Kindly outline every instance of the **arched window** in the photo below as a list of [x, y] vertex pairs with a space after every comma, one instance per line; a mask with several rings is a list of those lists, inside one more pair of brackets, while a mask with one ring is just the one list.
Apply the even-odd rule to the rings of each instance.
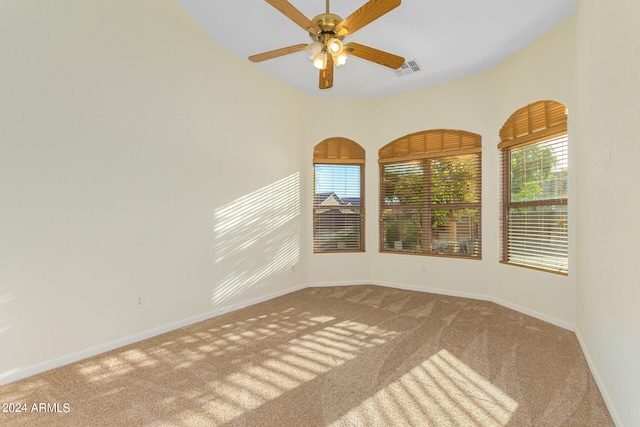
[[364, 177], [365, 151], [360, 145], [348, 139], [335, 137], [323, 141], [315, 146], [313, 155], [314, 173], [313, 228], [314, 232], [313, 245], [315, 253], [332, 252], [357, 252], [365, 250], [364, 241]]
[[464, 131], [439, 129], [420, 132], [408, 135], [391, 142], [379, 150], [380, 176], [380, 252], [386, 252], [471, 258], [479, 259], [481, 255], [481, 139], [480, 135]]
[[502, 262], [564, 274], [568, 274], [568, 156], [567, 107], [554, 101], [543, 100], [528, 105], [519, 109], [509, 117], [500, 131], [500, 142], [498, 146], [502, 154], [502, 245]]

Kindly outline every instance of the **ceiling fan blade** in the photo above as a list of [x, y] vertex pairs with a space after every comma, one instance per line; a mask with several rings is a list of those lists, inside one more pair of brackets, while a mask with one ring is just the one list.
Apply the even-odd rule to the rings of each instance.
[[399, 56], [360, 44], [351, 42], [344, 46], [347, 53], [379, 64], [393, 69], [397, 69], [401, 67], [405, 61], [404, 57]]
[[320, 70], [320, 74], [319, 87], [321, 89], [327, 89], [332, 87], [333, 85], [334, 67], [334, 63], [331, 55], [328, 55], [327, 64], [325, 70]]
[[401, 0], [370, 0], [337, 25], [335, 28], [335, 32], [342, 36], [353, 33], [397, 7], [401, 4]]
[[250, 56], [249, 60], [253, 62], [260, 62], [282, 56], [302, 51], [304, 51], [307, 45], [305, 44], [300, 44], [291, 46], [270, 51]]
[[270, 4], [306, 31], [316, 33], [320, 32], [320, 28], [310, 20], [290, 3], [286, 0], [266, 0], [266, 2]]

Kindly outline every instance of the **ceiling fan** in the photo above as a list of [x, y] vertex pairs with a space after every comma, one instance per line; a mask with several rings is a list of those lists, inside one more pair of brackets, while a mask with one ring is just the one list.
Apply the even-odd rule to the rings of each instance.
[[345, 63], [349, 54], [394, 69], [401, 68], [405, 58], [363, 45], [351, 42], [343, 44], [343, 39], [402, 4], [400, 0], [370, 0], [345, 19], [329, 12], [329, 0], [326, 0], [326, 13], [315, 16], [311, 21], [287, 0], [265, 0], [270, 4], [298, 25], [308, 32], [312, 42], [308, 44], [299, 44], [254, 55], [248, 58], [253, 62], [259, 62], [298, 52], [305, 51], [314, 64], [320, 71], [319, 89], [327, 89], [333, 86], [334, 63], [337, 68]]

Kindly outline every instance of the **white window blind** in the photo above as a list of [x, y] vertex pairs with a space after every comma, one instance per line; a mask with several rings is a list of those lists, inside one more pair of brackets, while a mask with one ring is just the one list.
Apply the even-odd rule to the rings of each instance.
[[361, 188], [361, 165], [344, 165], [316, 164], [314, 176], [314, 251], [319, 252], [348, 251], [360, 251], [363, 247], [362, 231]]
[[314, 149], [313, 206], [313, 245], [315, 253], [332, 252], [353, 252], [364, 251], [365, 247], [364, 236], [364, 214], [363, 191], [364, 186], [363, 169], [365, 152], [363, 148], [353, 141], [343, 138], [330, 138], [318, 144]]
[[552, 138], [504, 151], [505, 161], [510, 170], [508, 188], [506, 239], [506, 258], [507, 262], [567, 273], [568, 265], [568, 220], [567, 177], [568, 169], [567, 134]]
[[564, 274], [568, 274], [568, 156], [567, 111], [565, 105], [552, 101], [538, 101], [516, 111], [507, 121], [500, 132], [501, 142], [498, 147], [502, 150], [502, 186], [503, 190], [502, 205], [502, 262]]
[[381, 158], [380, 227], [380, 251], [387, 252], [474, 258], [481, 258], [481, 161], [479, 136], [462, 131], [436, 130], [407, 136], [384, 147], [379, 152], [388, 158]]

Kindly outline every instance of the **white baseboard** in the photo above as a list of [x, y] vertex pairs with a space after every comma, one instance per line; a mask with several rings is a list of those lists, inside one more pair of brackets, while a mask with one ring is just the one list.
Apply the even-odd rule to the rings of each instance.
[[266, 295], [204, 313], [139, 333], [92, 347], [42, 363], [31, 366], [10, 371], [0, 375], [0, 386], [56, 368], [107, 352], [142, 340], [150, 338], [199, 322], [233, 311], [253, 305], [306, 288], [305, 284]]
[[486, 296], [478, 294], [469, 293], [436, 288], [430, 287], [411, 285], [389, 282], [374, 281], [372, 284], [400, 289], [409, 290], [419, 292], [431, 293], [441, 295], [474, 299], [479, 300], [489, 300]]
[[490, 298], [490, 301], [495, 302], [495, 303], [522, 313], [546, 322], [570, 331], [575, 332], [575, 325], [569, 322], [561, 320], [545, 314], [537, 312], [531, 309], [523, 307], [513, 303], [509, 302], [496, 298]]
[[312, 282], [308, 284], [308, 288], [326, 287], [349, 286], [371, 285], [375, 284], [370, 281], [363, 280], [361, 281], [351, 281], [329, 282]]
[[579, 328], [575, 327], [575, 333], [578, 341], [586, 360], [589, 368], [608, 409], [614, 423], [618, 427], [623, 427], [623, 424], [606, 389], [602, 380], [585, 343], [580, 332]]
[[516, 311], [565, 329], [572, 331], [574, 331], [574, 325], [568, 322], [560, 320], [542, 313], [494, 297], [484, 295], [465, 292], [454, 291], [436, 288], [423, 287], [390, 283], [382, 282], [378, 282], [381, 286], [385, 286], [422, 292], [426, 292], [450, 296], [474, 299], [493, 302], [497, 304]]

